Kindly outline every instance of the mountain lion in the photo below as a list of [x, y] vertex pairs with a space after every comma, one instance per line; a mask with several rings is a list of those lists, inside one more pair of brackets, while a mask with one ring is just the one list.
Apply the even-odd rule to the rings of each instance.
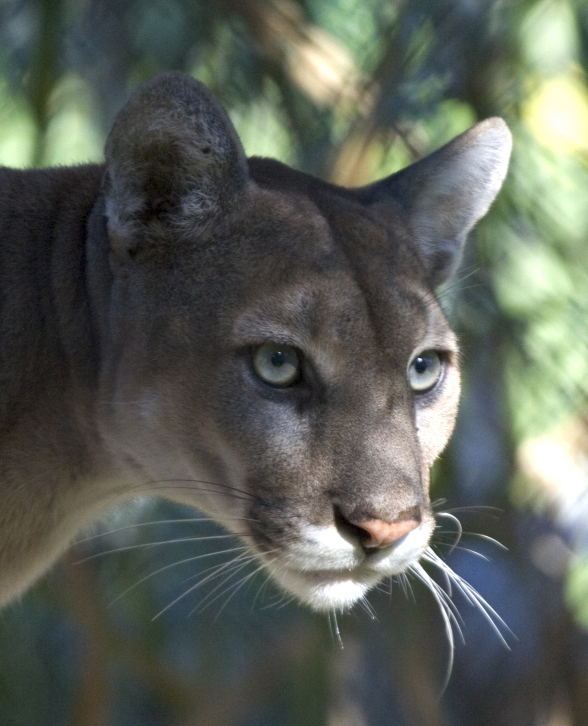
[[106, 164], [25, 171], [0, 168], [0, 603], [18, 596], [57, 559], [75, 535], [112, 504], [140, 495], [160, 495], [195, 507], [240, 537], [281, 587], [317, 610], [347, 609], [383, 578], [412, 568], [426, 551], [435, 525], [428, 496], [429, 469], [449, 438], [459, 402], [458, 346], [432, 291], [455, 270], [466, 234], [490, 206], [506, 174], [511, 141], [502, 119], [484, 120], [432, 155], [379, 182], [355, 189], [337, 187], [266, 158], [247, 158], [226, 113], [202, 84], [180, 73], [168, 73], [142, 84], [119, 114], [106, 143]]

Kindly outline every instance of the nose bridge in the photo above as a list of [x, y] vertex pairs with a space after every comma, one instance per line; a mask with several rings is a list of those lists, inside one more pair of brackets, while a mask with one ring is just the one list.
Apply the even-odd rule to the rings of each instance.
[[406, 406], [375, 406], [360, 407], [358, 402], [351, 399], [347, 413], [338, 417], [337, 428], [338, 435], [334, 437], [332, 451], [332, 476], [330, 494], [333, 503], [349, 521], [360, 521], [376, 519], [391, 522], [407, 511], [413, 512], [426, 502], [426, 484], [420, 461], [418, 441], [412, 416]]

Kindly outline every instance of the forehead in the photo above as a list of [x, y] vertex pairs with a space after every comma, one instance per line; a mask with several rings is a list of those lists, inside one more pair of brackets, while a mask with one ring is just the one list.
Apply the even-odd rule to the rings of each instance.
[[435, 345], [446, 345], [445, 336], [449, 331], [442, 313], [426, 283], [418, 261], [411, 250], [406, 231], [399, 220], [397, 229], [386, 228], [355, 201], [320, 189], [313, 195], [262, 188], [251, 191], [256, 199], [241, 231], [241, 251], [248, 256], [248, 283], [245, 287], [244, 313], [240, 317], [234, 332], [241, 343], [253, 343], [270, 338], [305, 346], [318, 338], [345, 345], [373, 342], [391, 352], [416, 345], [434, 331], [443, 338]]
[[[423, 270], [411, 246], [405, 222], [400, 215], [389, 216], [385, 225], [355, 196], [354, 191], [328, 184], [269, 160], [259, 160], [265, 173], [257, 172], [260, 180], [252, 182], [232, 219], [230, 232], [232, 249], [239, 248], [248, 256], [248, 263], [270, 264], [277, 273], [281, 267], [294, 274], [297, 269], [305, 271], [309, 268], [326, 273], [345, 270], [355, 276], [364, 272], [370, 276], [385, 269], [387, 278], [401, 271], [403, 277], [421, 278], [425, 288]], [[265, 174], [266, 164], [269, 169], [278, 168], [279, 173]]]

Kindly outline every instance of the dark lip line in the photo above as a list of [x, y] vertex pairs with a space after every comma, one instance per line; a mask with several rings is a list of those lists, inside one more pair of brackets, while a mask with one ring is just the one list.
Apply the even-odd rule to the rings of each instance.
[[[297, 567], [293, 567], [286, 563], [283, 566], [295, 572], [306, 572], [310, 571], [317, 572], [351, 572], [357, 569], [374, 562], [375, 559], [378, 563], [390, 555], [410, 536], [411, 532], [408, 532], [397, 541], [388, 546], [381, 548], [375, 548], [374, 551], [363, 551], [362, 559], [357, 565], [352, 568], [344, 568], [340, 570], [328, 569], [330, 570], [304, 570]], [[256, 547], [261, 556], [269, 556], [276, 551], [272, 549], [266, 550], [262, 542], [256, 542]], [[420, 522], [418, 529], [422, 526], [423, 522]], [[426, 524], [427, 519], [423, 520]]]
[[285, 570], [297, 575], [304, 577], [326, 577], [340, 579], [357, 579], [357, 576], [369, 574], [380, 577], [382, 574], [370, 568], [364, 568], [364, 561], [361, 564], [353, 568], [335, 569], [332, 568], [323, 570], [319, 569], [301, 569], [289, 566], [287, 564], [283, 566]]

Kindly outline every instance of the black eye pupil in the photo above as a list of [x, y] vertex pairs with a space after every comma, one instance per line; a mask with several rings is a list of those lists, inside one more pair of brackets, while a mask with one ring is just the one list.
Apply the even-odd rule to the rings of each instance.
[[281, 351], [277, 351], [272, 354], [270, 358], [272, 366], [278, 368], [282, 366], [286, 361], [286, 355]]
[[428, 371], [429, 363], [427, 359], [422, 357], [418, 357], [414, 362], [414, 367], [417, 374], [423, 374]]

